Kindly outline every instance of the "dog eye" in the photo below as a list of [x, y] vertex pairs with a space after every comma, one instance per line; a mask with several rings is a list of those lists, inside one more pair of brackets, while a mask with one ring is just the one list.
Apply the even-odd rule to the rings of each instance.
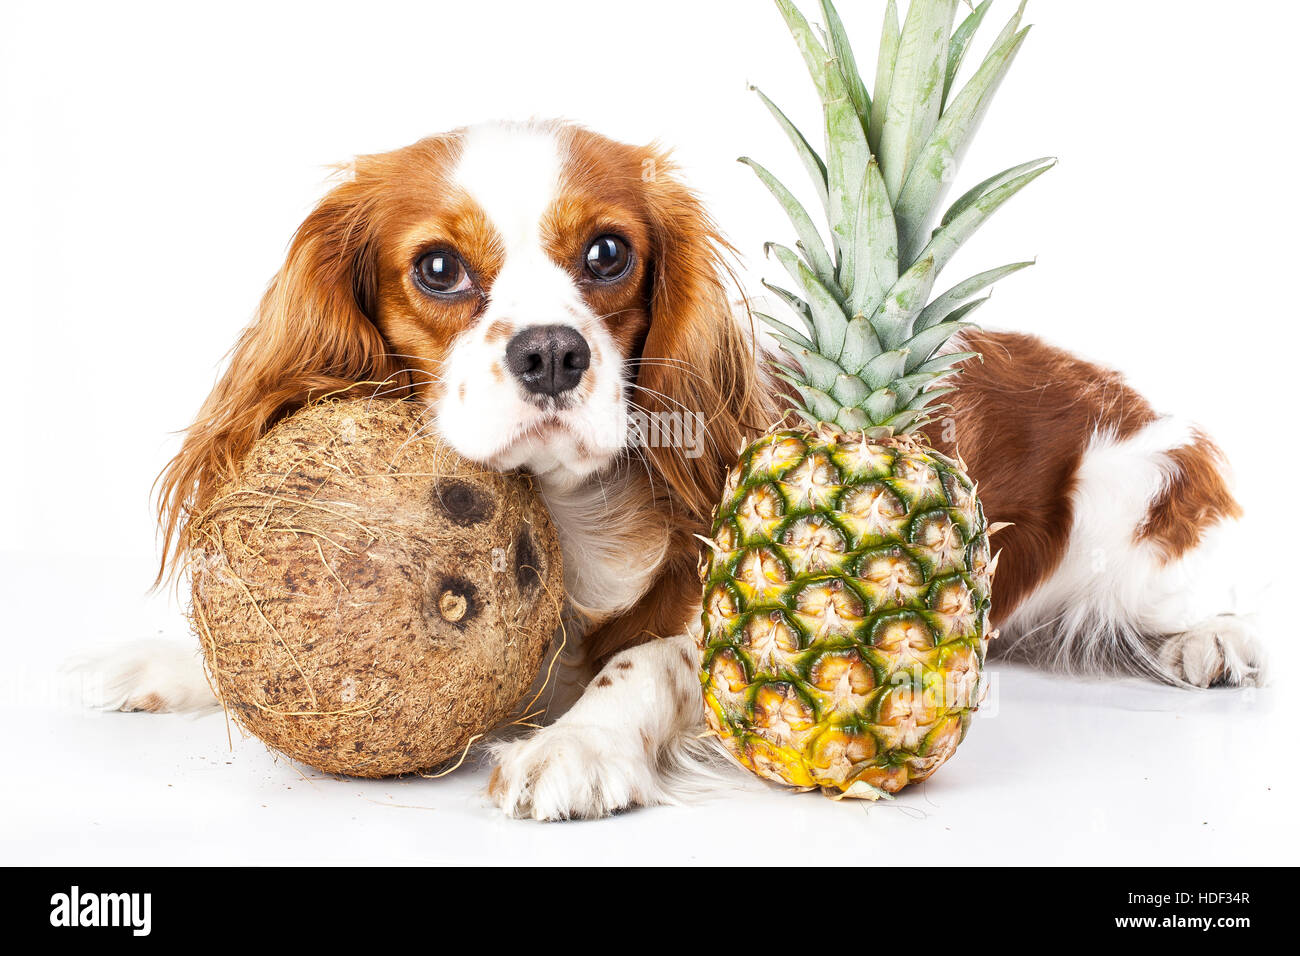
[[446, 295], [465, 291], [473, 287], [473, 283], [461, 259], [453, 253], [445, 251], [434, 251], [421, 256], [414, 265], [414, 276], [419, 286], [427, 293], [438, 295]]
[[604, 235], [594, 240], [588, 248], [585, 259], [586, 268], [596, 278], [607, 281], [622, 277], [628, 271], [631, 261], [631, 252], [625, 240], [615, 235]]

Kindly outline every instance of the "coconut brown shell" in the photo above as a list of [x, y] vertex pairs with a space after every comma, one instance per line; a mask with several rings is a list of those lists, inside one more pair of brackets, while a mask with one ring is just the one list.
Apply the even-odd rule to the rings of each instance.
[[221, 487], [192, 523], [192, 616], [216, 690], [230, 716], [274, 749], [323, 771], [374, 777], [428, 769], [462, 754], [473, 738], [508, 718], [520, 704], [538, 674], [559, 621], [562, 574], [560, 546], [545, 507], [526, 476], [491, 472], [458, 457], [428, 433], [421, 406], [407, 402], [349, 398], [314, 404], [281, 421], [252, 447], [237, 478]]

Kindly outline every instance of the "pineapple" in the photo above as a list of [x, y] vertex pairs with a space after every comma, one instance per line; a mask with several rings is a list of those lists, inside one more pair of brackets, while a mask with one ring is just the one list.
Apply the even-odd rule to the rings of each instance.
[[727, 479], [703, 562], [702, 679], [708, 722], [733, 756], [761, 777], [838, 796], [879, 798], [932, 774], [960, 744], [979, 701], [995, 558], [990, 556], [989, 527], [965, 465], [930, 448], [920, 429], [931, 422], [960, 365], [975, 354], [944, 347], [983, 300], [975, 294], [1028, 262], [985, 271], [932, 298], [935, 277], [965, 239], [998, 207], [1053, 164], [1046, 158], [1013, 167], [978, 184], [934, 219], [960, 157], [1026, 35], [1021, 4], [965, 87], [954, 89], [953, 79], [992, 0], [984, 0], [954, 28], [957, 0], [913, 0], [901, 28], [894, 0], [888, 1], [873, 94], [868, 94], [835, 8], [823, 0], [824, 29], [815, 30], [789, 0], [776, 0], [821, 94], [825, 123], [825, 155], [820, 157], [774, 103], [759, 94], [798, 152], [825, 212], [829, 248], [804, 205], [763, 166], [743, 158], [786, 211], [798, 236], [793, 248], [769, 243], [768, 250], [790, 275], [795, 291], [764, 283], [794, 315], [794, 324], [758, 312], [783, 349], [773, 371], [797, 393], [791, 427], [779, 425], [744, 449]]

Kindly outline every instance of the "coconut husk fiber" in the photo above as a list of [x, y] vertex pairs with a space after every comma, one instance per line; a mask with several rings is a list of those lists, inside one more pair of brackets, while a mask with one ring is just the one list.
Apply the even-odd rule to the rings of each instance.
[[458, 457], [428, 432], [424, 406], [402, 401], [344, 397], [312, 404], [279, 423], [252, 447], [238, 476], [219, 488], [192, 524], [192, 617], [216, 691], [229, 715], [275, 750], [324, 771], [372, 778], [428, 769], [462, 754], [475, 738], [511, 716], [535, 680], [559, 622], [563, 588], [560, 546], [548, 515], [528, 476], [490, 472]]

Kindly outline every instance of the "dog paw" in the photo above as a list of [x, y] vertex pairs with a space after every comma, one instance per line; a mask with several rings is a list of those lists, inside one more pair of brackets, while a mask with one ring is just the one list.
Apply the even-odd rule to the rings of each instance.
[[1203, 688], [1217, 685], [1236, 686], [1254, 685], [1263, 681], [1265, 656], [1256, 628], [1247, 617], [1225, 614], [1206, 619], [1184, 632], [1170, 636], [1161, 646], [1159, 654], [1162, 667], [1176, 681]]
[[656, 789], [653, 764], [644, 746], [621, 746], [606, 729], [559, 723], [542, 729], [521, 740], [496, 745], [492, 750], [497, 763], [489, 785], [489, 794], [503, 811], [513, 817], [549, 821], [598, 818], [650, 801]]
[[105, 710], [164, 712], [198, 711], [218, 705], [208, 683], [195, 649], [172, 641], [152, 639], [124, 643], [96, 649], [68, 660], [61, 669], [79, 683], [81, 697], [87, 706]]

